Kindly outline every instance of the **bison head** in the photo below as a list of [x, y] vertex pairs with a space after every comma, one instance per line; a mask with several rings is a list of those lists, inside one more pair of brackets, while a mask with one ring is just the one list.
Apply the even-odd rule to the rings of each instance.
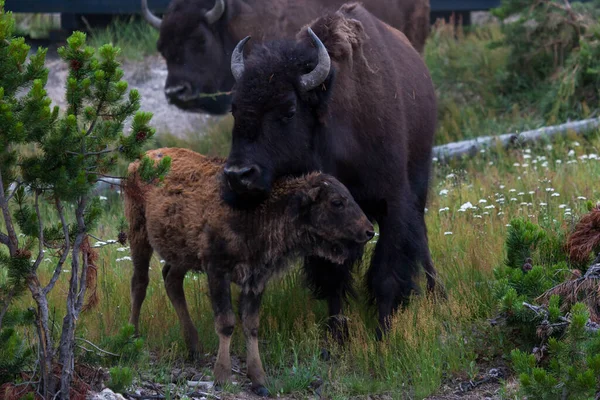
[[218, 115], [227, 113], [230, 109], [231, 95], [218, 93], [227, 93], [234, 83], [229, 67], [228, 49], [232, 49], [235, 43], [230, 39], [224, 26], [226, 18], [226, 4], [224, 0], [176, 0], [172, 1], [163, 19], [152, 14], [148, 8], [147, 0], [142, 0], [142, 14], [149, 23], [160, 31], [157, 48], [167, 62], [168, 74], [164, 89], [168, 101], [182, 109], [194, 112], [205, 112]]
[[347, 261], [355, 261], [362, 251], [363, 245], [375, 235], [373, 226], [354, 199], [345, 186], [332, 176], [321, 174], [313, 174], [308, 177], [306, 189], [300, 191], [299, 198], [300, 208], [300, 217], [309, 236], [314, 239], [310, 250], [316, 255], [328, 259], [333, 262], [341, 264]]
[[269, 193], [273, 180], [284, 175], [295, 176], [321, 168], [314, 148], [325, 139], [316, 134], [319, 116], [323, 111], [332, 82], [333, 75], [330, 66], [330, 58], [324, 45], [309, 27], [308, 31], [314, 43], [275, 42], [265, 46], [256, 46], [246, 61], [243, 56], [243, 47], [249, 38], [242, 40], [236, 47], [232, 55], [231, 70], [236, 80], [232, 104], [232, 112], [234, 119], [231, 150], [224, 170], [227, 182], [224, 192], [226, 199], [232, 206], [246, 204]]

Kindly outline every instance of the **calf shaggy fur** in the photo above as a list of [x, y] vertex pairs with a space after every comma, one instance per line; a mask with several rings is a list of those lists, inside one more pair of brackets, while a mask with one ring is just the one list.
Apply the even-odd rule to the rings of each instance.
[[143, 182], [137, 173], [139, 162], [131, 163], [125, 186], [125, 210], [130, 229], [130, 241], [134, 272], [131, 284], [132, 307], [130, 321], [138, 332], [140, 310], [149, 280], [148, 274], [150, 258], [155, 249], [165, 261], [163, 276], [167, 292], [182, 325], [184, 337], [189, 350], [196, 356], [198, 349], [198, 335], [188, 311], [183, 288], [184, 275], [190, 270], [199, 270], [207, 273], [209, 292], [215, 316], [215, 328], [219, 338], [219, 348], [214, 373], [217, 382], [225, 382], [232, 372], [229, 349], [235, 321], [231, 303], [230, 282], [241, 285], [239, 312], [246, 340], [248, 375], [252, 381], [254, 392], [265, 395], [265, 375], [260, 359], [257, 339], [261, 296], [269, 279], [276, 273], [285, 269], [293, 258], [315, 254], [339, 265], [359, 257], [364, 243], [374, 236], [373, 227], [345, 187], [333, 177], [315, 172], [298, 178], [278, 180], [269, 198], [255, 209], [239, 210], [228, 207], [221, 198], [222, 172], [225, 160], [210, 159], [186, 149], [165, 148], [150, 151], [146, 154], [155, 161], [169, 155], [172, 160], [171, 169], [163, 183], [156, 185]]

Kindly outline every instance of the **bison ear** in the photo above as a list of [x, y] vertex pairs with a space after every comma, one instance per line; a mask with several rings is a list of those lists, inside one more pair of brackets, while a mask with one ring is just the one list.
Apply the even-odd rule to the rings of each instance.
[[311, 205], [315, 203], [319, 195], [321, 187], [314, 187], [306, 191], [302, 191], [299, 195], [299, 208], [302, 210], [307, 210]]

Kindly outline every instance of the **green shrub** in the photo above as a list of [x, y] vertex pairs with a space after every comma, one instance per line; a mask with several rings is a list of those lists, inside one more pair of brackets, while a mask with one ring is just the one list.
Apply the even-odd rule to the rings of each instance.
[[110, 375], [110, 380], [107, 385], [110, 389], [117, 393], [122, 392], [128, 387], [132, 385], [133, 381], [133, 372], [131, 368], [127, 367], [114, 367], [109, 369]]

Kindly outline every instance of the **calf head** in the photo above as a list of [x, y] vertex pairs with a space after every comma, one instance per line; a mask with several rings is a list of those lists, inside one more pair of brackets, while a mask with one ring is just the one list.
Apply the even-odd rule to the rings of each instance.
[[231, 150], [224, 170], [228, 185], [224, 188], [226, 200], [233, 206], [247, 203], [252, 198], [267, 194], [271, 191], [273, 180], [285, 175], [297, 176], [321, 168], [315, 150], [315, 140], [315, 131], [328, 100], [333, 78], [330, 58], [326, 48], [313, 31], [307, 29], [313, 43], [291, 41], [273, 42], [264, 46], [255, 46], [247, 61], [243, 56], [243, 48], [249, 37], [238, 43], [232, 55], [231, 70], [236, 80], [232, 103], [232, 112], [234, 119]]
[[302, 230], [306, 232], [311, 246], [307, 250], [311, 253], [339, 264], [355, 260], [361, 255], [364, 244], [375, 236], [373, 226], [354, 199], [345, 186], [332, 176], [324, 174], [309, 175], [306, 186], [301, 189], [297, 197], [299, 208], [299, 218]]

